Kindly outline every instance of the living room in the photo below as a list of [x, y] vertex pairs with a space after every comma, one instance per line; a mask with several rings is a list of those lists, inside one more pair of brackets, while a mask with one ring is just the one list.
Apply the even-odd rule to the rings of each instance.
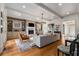
[[[1, 20], [0, 27], [0, 40], [1, 38], [0, 45], [1, 45], [0, 48], [1, 55], [6, 56], [11, 56], [15, 55], [14, 56], [18, 55], [23, 56], [57, 56], [57, 47], [62, 44], [65, 44], [65, 39], [75, 39], [75, 38], [77, 35], [79, 30], [78, 29], [78, 22], [79, 20], [78, 19], [79, 17], [76, 11], [76, 13], [71, 9], [76, 9], [73, 6], [76, 6], [76, 4], [68, 4], [62, 3], [64, 4], [58, 3], [18, 3], [20, 4], [16, 3], [7, 3], [5, 4], [0, 4], [1, 8], [0, 9], [1, 15], [0, 15], [1, 17], [0, 22]], [[62, 12], [62, 15], [61, 12], [59, 14], [58, 8], [62, 8], [62, 11], [65, 4], [66, 8], [63, 9], [67, 11]], [[72, 13], [68, 11], [72, 10], [70, 11], [72, 11]], [[71, 6], [74, 8], [68, 8], [71, 7]], [[61, 52], [60, 55], [62, 55]], [[34, 50], [34, 54], [33, 52]], [[58, 11], [55, 11], [56, 10]], [[3, 20], [4, 19], [6, 20]], [[47, 53], [44, 53], [45, 52]]]

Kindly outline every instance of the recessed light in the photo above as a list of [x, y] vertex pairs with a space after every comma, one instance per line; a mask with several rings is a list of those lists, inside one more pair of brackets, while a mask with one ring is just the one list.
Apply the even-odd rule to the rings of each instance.
[[68, 11], [66, 14], [70, 14]]
[[62, 6], [62, 3], [57, 4], [60, 6]]
[[23, 4], [22, 8], [26, 8], [25, 4], [24, 6]]

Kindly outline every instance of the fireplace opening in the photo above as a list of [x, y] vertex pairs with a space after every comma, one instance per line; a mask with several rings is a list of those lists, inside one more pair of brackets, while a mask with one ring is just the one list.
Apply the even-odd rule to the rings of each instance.
[[34, 34], [34, 30], [29, 30], [29, 34]]

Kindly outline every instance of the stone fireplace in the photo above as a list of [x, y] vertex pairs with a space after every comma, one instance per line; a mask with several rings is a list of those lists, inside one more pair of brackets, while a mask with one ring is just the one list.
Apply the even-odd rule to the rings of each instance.
[[27, 34], [30, 35], [34, 35], [35, 33], [35, 24], [31, 22], [29, 24], [28, 22], [27, 30]]

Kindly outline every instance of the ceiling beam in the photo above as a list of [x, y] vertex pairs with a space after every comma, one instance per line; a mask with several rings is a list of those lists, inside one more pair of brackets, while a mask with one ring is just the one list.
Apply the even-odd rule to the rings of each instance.
[[[28, 14], [28, 15], [33, 17], [36, 18], [41, 18], [39, 16], [35, 16], [27, 12], [25, 12], [15, 9], [8, 7], [6, 7], [6, 9], [13, 10], [17, 12], [23, 13], [24, 14]], [[44, 17], [42, 18], [48, 21], [51, 21], [53, 19], [50, 19]], [[52, 18], [55, 19], [56, 19], [56, 17]]]
[[50, 12], [56, 15], [61, 18], [63, 17], [59, 15], [59, 14], [48, 7], [41, 3], [34, 3], [37, 5]]

